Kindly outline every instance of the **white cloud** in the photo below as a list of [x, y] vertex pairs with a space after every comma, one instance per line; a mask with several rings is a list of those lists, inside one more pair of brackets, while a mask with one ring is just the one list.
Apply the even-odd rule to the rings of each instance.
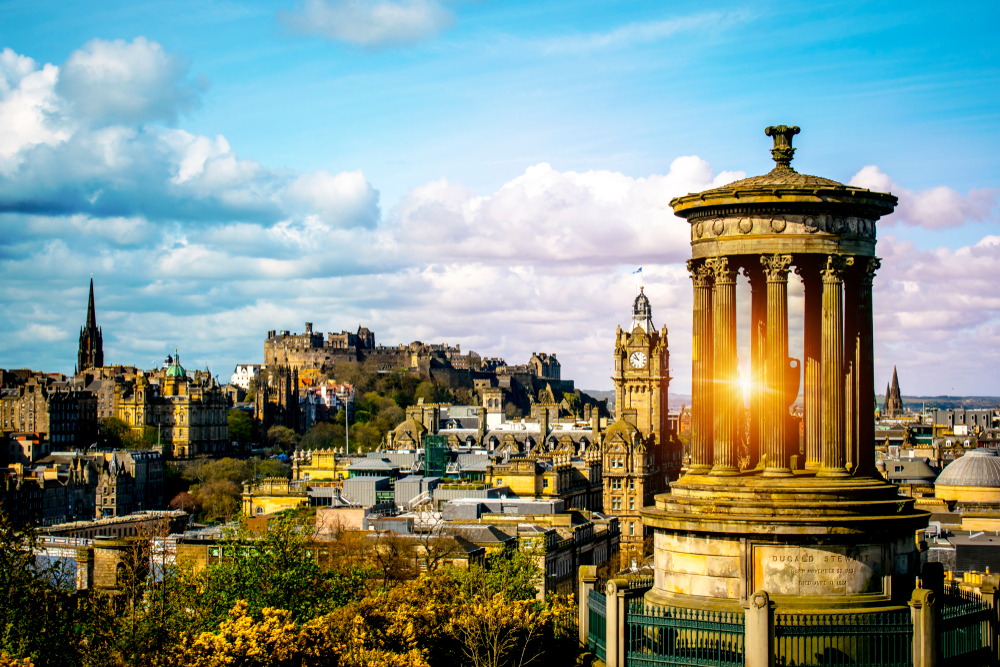
[[546, 163], [534, 166], [490, 196], [479, 196], [465, 188], [442, 179], [414, 189], [403, 198], [394, 213], [399, 243], [428, 260], [467, 257], [483, 262], [519, 263], [548, 262], [608, 265], [662, 261], [679, 261], [688, 254], [689, 226], [673, 214], [668, 202], [675, 196], [720, 185], [744, 177], [743, 172], [725, 172], [716, 176], [708, 163], [694, 155], [675, 159], [668, 174], [637, 178], [609, 171], [559, 172]]
[[697, 31], [703, 33], [708, 30], [718, 30], [746, 21], [749, 17], [748, 12], [720, 12], [716, 11], [664, 20], [637, 22], [618, 27], [606, 32], [599, 32], [564, 36], [545, 41], [544, 48], [545, 53], [575, 53], [616, 48], [629, 47], [660, 41], [671, 37], [679, 33]]
[[876, 166], [872, 165], [863, 168], [850, 179], [849, 185], [884, 192], [890, 192], [899, 198], [899, 203], [894, 213], [882, 219], [882, 224], [892, 224], [897, 221], [907, 225], [933, 229], [961, 227], [966, 221], [978, 221], [997, 220], [998, 189], [970, 190], [965, 196], [943, 185], [919, 191], [910, 190], [897, 184]]
[[237, 155], [223, 135], [211, 138], [157, 125], [155, 121], [171, 121], [197, 103], [200, 88], [186, 79], [187, 63], [140, 36], [132, 42], [94, 40], [72, 54], [62, 68], [49, 64], [39, 69], [34, 61], [6, 49], [0, 56], [0, 210], [32, 214], [83, 215], [92, 218], [143, 218], [155, 221], [206, 221], [240, 219], [272, 223], [314, 216], [338, 227], [372, 227], [380, 217], [378, 195], [361, 172], [298, 174], [288, 170], [273, 170]]
[[69, 335], [64, 331], [57, 327], [52, 325], [44, 325], [35, 323], [30, 325], [21, 331], [20, 335], [23, 339], [35, 341], [53, 342], [68, 339]]
[[279, 18], [294, 31], [301, 34], [311, 34], [368, 48], [395, 47], [412, 45], [434, 37], [442, 30], [450, 27], [453, 21], [452, 14], [435, 0], [305, 0], [294, 12], [280, 11]]
[[56, 90], [73, 108], [74, 115], [89, 122], [139, 124], [155, 121], [174, 122], [180, 114], [196, 106], [207, 82], [202, 76], [197, 83], [187, 79], [188, 61], [165, 51], [161, 45], [139, 36], [130, 43], [120, 40], [109, 41], [94, 39], [71, 54], [61, 69]]

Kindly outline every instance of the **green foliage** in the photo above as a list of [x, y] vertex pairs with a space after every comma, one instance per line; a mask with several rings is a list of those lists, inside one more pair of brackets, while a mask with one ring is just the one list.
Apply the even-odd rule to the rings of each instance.
[[37, 544], [37, 534], [30, 528], [16, 529], [0, 503], [0, 650], [14, 657], [30, 658], [36, 667], [46, 667], [67, 664], [77, 659], [79, 649], [73, 626], [81, 621], [81, 612], [69, 592], [75, 582], [59, 562], [45, 562], [35, 558], [32, 550]]
[[511, 600], [531, 600], [536, 598], [536, 587], [540, 582], [543, 574], [536, 561], [535, 556], [530, 550], [515, 549], [507, 551], [494, 551], [487, 554], [485, 566], [473, 565], [467, 570], [452, 570], [452, 576], [468, 595], [482, 595], [490, 597], [500, 594]]
[[311, 553], [315, 546], [301, 521], [292, 516], [282, 516], [269, 523], [267, 531], [261, 536], [254, 535], [243, 525], [229, 532], [221, 543], [221, 557], [219, 561], [198, 573], [192, 583], [196, 593], [196, 617], [192, 619], [195, 628], [207, 630], [218, 626], [232, 607], [239, 601], [247, 602], [250, 615], [257, 617], [266, 607], [288, 610], [295, 621], [303, 621], [324, 614], [349, 602], [364, 590], [363, 583], [371, 571], [367, 568], [322, 569]]
[[293, 430], [283, 426], [272, 426], [267, 432], [267, 436], [268, 444], [272, 447], [287, 452], [292, 451], [298, 443], [299, 437]]
[[327, 423], [319, 423], [306, 431], [300, 442], [301, 448], [310, 450], [319, 449], [329, 449], [338, 436], [343, 434], [343, 428], [338, 428], [331, 424]]
[[119, 449], [149, 449], [158, 444], [158, 433], [155, 427], [147, 425], [137, 432], [122, 420], [116, 417], [109, 417], [102, 423], [102, 435], [106, 446]]
[[[0, 650], [14, 660], [30, 659], [36, 667], [211, 666], [317, 665], [393, 667], [443, 665], [525, 665], [531, 660], [554, 667], [572, 664], [576, 655], [572, 600], [558, 596], [536, 601], [533, 582], [541, 575], [530, 553], [491, 554], [483, 568], [443, 567], [417, 577], [411, 564], [405, 579], [386, 575], [385, 555], [365, 533], [342, 531], [329, 540], [314, 540], [310, 511], [283, 512], [263, 533], [253, 533], [243, 524], [220, 540], [221, 558], [197, 570], [182, 560], [177, 565], [151, 549], [147, 535], [133, 541], [123, 554], [123, 568], [116, 596], [108, 596], [98, 590], [77, 596], [58, 568], [37, 564], [30, 548], [36, 542], [32, 530], [15, 531], [0, 507]], [[211, 471], [213, 483], [224, 482], [227, 467]], [[151, 561], [157, 576], [149, 577]], [[403, 558], [412, 551], [401, 548]]]
[[251, 416], [243, 410], [232, 409], [228, 411], [228, 425], [230, 440], [238, 443], [242, 446], [246, 446], [250, 443], [253, 436], [253, 425]]

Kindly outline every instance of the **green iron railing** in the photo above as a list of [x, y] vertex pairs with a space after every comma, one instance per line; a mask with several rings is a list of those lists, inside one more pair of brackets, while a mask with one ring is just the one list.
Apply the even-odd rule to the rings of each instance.
[[744, 665], [744, 614], [740, 612], [722, 612], [661, 606], [646, 604], [640, 599], [630, 603], [627, 618], [626, 666], [631, 667], [658, 667], [675, 665], [682, 666], [694, 665], [710, 667], [735, 667]]
[[989, 645], [991, 608], [977, 591], [960, 588], [956, 583], [946, 587], [939, 613], [938, 623], [939, 647], [942, 665], [956, 665], [985, 664], [990, 655]]
[[605, 641], [606, 635], [606, 598], [604, 593], [597, 590], [589, 590], [588, 602], [589, 623], [588, 628], [588, 646], [600, 660], [606, 661]]
[[911, 660], [913, 631], [909, 610], [864, 614], [776, 614], [774, 621], [774, 665], [779, 666], [834, 666], [911, 667]]

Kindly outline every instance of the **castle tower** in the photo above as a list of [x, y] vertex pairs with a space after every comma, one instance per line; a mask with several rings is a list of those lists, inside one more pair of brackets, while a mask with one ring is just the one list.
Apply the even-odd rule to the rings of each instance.
[[605, 433], [603, 451], [604, 511], [619, 516], [622, 537], [620, 545], [623, 566], [631, 560], [641, 563], [645, 532], [640, 515], [641, 507], [653, 504], [654, 495], [665, 490], [671, 464], [675, 472], [679, 469], [680, 451], [670, 451], [674, 443], [668, 425], [669, 356], [666, 326], [658, 333], [653, 323], [650, 302], [641, 289], [634, 302], [631, 329], [627, 331], [617, 328], [613, 379], [616, 395], [617, 419]]
[[86, 324], [80, 332], [77, 368], [77, 372], [82, 372], [88, 369], [102, 367], [104, 363], [102, 330], [97, 326], [93, 281], [91, 278]]
[[896, 419], [903, 416], [904, 410], [898, 379], [897, 371], [895, 367], [894, 368], [891, 386], [887, 388], [885, 401], [881, 416], [885, 418]]
[[[880, 261], [875, 257], [876, 221], [894, 210], [897, 197], [795, 172], [790, 166], [797, 127], [775, 126], [764, 131], [775, 140], [772, 155], [777, 165], [770, 173], [671, 200], [674, 213], [690, 223], [692, 256], [688, 263], [694, 288], [691, 463], [686, 473], [641, 513], [645, 526], [654, 532], [655, 586], [644, 596], [648, 605], [739, 613], [758, 600], [773, 602], [776, 615], [859, 611], [879, 613], [906, 607], [921, 562], [914, 532], [927, 526], [928, 516], [878, 475], [875, 464], [872, 283]], [[747, 273], [751, 288], [751, 407], [749, 424], [743, 418], [736, 350], [737, 272]], [[804, 290], [803, 364], [789, 355], [787, 283], [792, 268], [802, 279]], [[790, 413], [804, 369], [805, 455], [801, 457]], [[756, 441], [760, 462], [748, 461], [743, 449]], [[792, 655], [773, 655], [774, 661], [791, 664]]]

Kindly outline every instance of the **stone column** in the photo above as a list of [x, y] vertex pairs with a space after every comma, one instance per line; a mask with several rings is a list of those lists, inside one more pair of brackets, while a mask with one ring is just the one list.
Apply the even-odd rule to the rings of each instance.
[[816, 469], [820, 467], [821, 455], [820, 451], [821, 433], [821, 338], [822, 316], [822, 283], [814, 259], [810, 256], [802, 256], [798, 261], [795, 271], [802, 279], [804, 290], [804, 343], [803, 347], [804, 367], [804, 405], [805, 465], [806, 469]]
[[620, 587], [627, 586], [627, 580], [620, 578], [607, 581], [606, 589], [606, 604], [605, 663], [606, 667], [625, 667], [624, 662], [619, 660], [619, 650], [626, 620], [623, 616], [619, 619], [619, 612], [618, 599], [621, 595]]
[[859, 428], [857, 403], [858, 397], [858, 375], [857, 371], [859, 350], [859, 282], [855, 270], [849, 270], [844, 272], [844, 357], [845, 379], [845, 446], [847, 467], [851, 470], [855, 470], [858, 464], [858, 432]]
[[844, 395], [843, 310], [843, 273], [851, 260], [837, 255], [827, 256], [826, 264], [821, 273], [823, 284], [821, 381], [822, 385], [821, 416], [822, 433], [821, 448], [821, 466], [816, 476], [833, 477], [849, 476], [846, 469]]
[[874, 408], [875, 397], [873, 363], [873, 323], [872, 288], [874, 276], [880, 265], [880, 259], [872, 257], [866, 260], [861, 268], [859, 281], [858, 304], [859, 353], [857, 360], [857, 401], [858, 429], [857, 436], [858, 466], [857, 475], [872, 476], [877, 474], [875, 466], [875, 453]]
[[746, 274], [750, 280], [751, 290], [750, 349], [750, 426], [748, 436], [748, 445], [750, 458], [749, 465], [754, 468], [761, 460], [761, 446], [764, 440], [765, 381], [767, 289], [763, 269], [758, 266], [745, 267]]
[[745, 611], [745, 632], [744, 645], [745, 667], [773, 667], [773, 653], [771, 640], [773, 632], [772, 626], [773, 620], [771, 605], [766, 591], [758, 590], [743, 604]]
[[91, 590], [94, 586], [94, 549], [91, 547], [78, 547], [76, 551], [75, 558], [77, 569], [76, 586], [77, 590]]
[[764, 476], [790, 476], [792, 472], [788, 466], [787, 438], [788, 416], [787, 404], [788, 342], [787, 298], [787, 278], [792, 259], [790, 255], [773, 255], [760, 258], [767, 280], [767, 303], [766, 378], [766, 387], [764, 416], [765, 432], [763, 447], [765, 463]]
[[711, 469], [713, 462], [713, 368], [712, 271], [704, 261], [688, 260], [687, 267], [692, 276], [694, 288], [692, 364], [692, 399], [691, 414], [692, 422], [690, 474], [705, 474]]
[[706, 264], [713, 270], [715, 286], [713, 291], [712, 306], [714, 349], [713, 436], [714, 464], [710, 475], [738, 475], [738, 416], [737, 412], [738, 382], [736, 339], [736, 269], [730, 266], [728, 257], [709, 259]]
[[598, 579], [597, 572], [597, 566], [580, 566], [579, 571], [578, 608], [579, 641], [582, 647], [588, 646], [589, 624], [589, 593], [593, 590]]
[[937, 601], [934, 592], [926, 589], [918, 588], [913, 591], [909, 604], [913, 628], [912, 649], [912, 655], [913, 667], [936, 667], [938, 659], [937, 634], [936, 629]]

